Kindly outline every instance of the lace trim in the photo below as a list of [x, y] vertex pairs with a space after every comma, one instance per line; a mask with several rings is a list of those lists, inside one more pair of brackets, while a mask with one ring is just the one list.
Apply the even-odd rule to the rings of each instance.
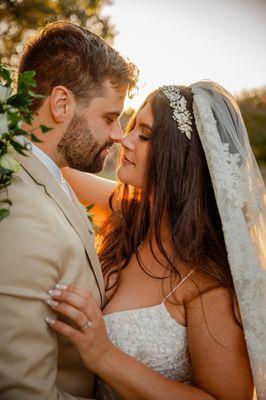
[[256, 224], [261, 222], [263, 217], [262, 212], [265, 208], [264, 202], [265, 194], [262, 186], [257, 185], [255, 176], [249, 168], [241, 163], [239, 154], [229, 154], [229, 143], [222, 143], [216, 126], [213, 114], [208, 101], [201, 95], [194, 94], [194, 113], [198, 131], [205, 153], [222, 222], [227, 252], [239, 305], [253, 374], [257, 392], [258, 399], [266, 399], [266, 284], [265, 263], [260, 258], [252, 241], [252, 227], [256, 228]]

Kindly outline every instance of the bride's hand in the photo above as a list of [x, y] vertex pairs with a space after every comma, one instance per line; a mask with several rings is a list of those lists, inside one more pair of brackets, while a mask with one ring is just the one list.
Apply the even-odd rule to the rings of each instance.
[[97, 371], [105, 361], [107, 357], [111, 355], [115, 348], [107, 337], [102, 313], [99, 307], [91, 293], [83, 289], [71, 285], [67, 286], [57, 284], [56, 289], [48, 290], [51, 297], [47, 302], [54, 311], [61, 314], [75, 322], [76, 328], [62, 321], [46, 318], [47, 323], [57, 332], [67, 337], [72, 344], [77, 348], [86, 367], [92, 372], [97, 373]]

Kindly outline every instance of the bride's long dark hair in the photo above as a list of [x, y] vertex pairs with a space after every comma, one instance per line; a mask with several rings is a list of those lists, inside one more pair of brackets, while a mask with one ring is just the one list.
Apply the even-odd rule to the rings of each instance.
[[[148, 97], [141, 108], [150, 102], [154, 119], [145, 174], [145, 183], [143, 189], [132, 187], [126, 184], [120, 184], [110, 198], [110, 205], [113, 212], [100, 229], [98, 235], [98, 247], [99, 257], [107, 280], [106, 291], [118, 285], [122, 269], [127, 266], [132, 255], [138, 253], [138, 248], [144, 239], [148, 238], [150, 231], [154, 233], [156, 243], [165, 260], [166, 277], [170, 275], [172, 284], [181, 276], [178, 266], [183, 263], [192, 268], [194, 266], [210, 278], [218, 286], [233, 289], [233, 283], [226, 251], [220, 218], [205, 157], [195, 124], [194, 119], [192, 123], [193, 130], [191, 140], [178, 130], [177, 124], [172, 117], [172, 110], [167, 99], [158, 89]], [[172, 245], [174, 254], [169, 255], [165, 249], [161, 239], [162, 225], [165, 214], [169, 223], [168, 229], [170, 233], [169, 240]], [[186, 98], [188, 108], [193, 116], [192, 105], [192, 95], [189, 87], [180, 87], [181, 94]], [[135, 123], [134, 115], [127, 129], [131, 130]], [[154, 200], [153, 209], [151, 214], [150, 202], [151, 196]], [[137, 258], [144, 271], [146, 266], [141, 265], [141, 258]]]

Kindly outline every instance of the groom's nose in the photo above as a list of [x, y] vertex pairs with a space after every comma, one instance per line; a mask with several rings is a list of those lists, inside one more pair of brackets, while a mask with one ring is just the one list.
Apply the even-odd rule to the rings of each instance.
[[110, 135], [110, 139], [114, 142], [118, 142], [120, 143], [123, 137], [123, 132], [120, 123], [118, 122], [119, 123], [115, 124], [112, 130]]

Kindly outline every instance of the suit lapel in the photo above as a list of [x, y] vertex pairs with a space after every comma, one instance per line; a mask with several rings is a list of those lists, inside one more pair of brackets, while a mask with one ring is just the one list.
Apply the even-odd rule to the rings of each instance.
[[90, 233], [90, 234], [94, 235], [94, 230], [88, 218], [85, 208], [86, 207], [82, 205], [76, 196], [70, 185], [65, 181], [70, 193], [72, 201], [74, 205], [78, 211], [81, 218], [82, 218], [83, 222]]
[[82, 241], [90, 262], [91, 267], [95, 277], [102, 300], [103, 300], [104, 286], [102, 274], [97, 254], [94, 247], [93, 236], [93, 230], [90, 224], [86, 219], [86, 213], [70, 187], [69, 188], [71, 194], [72, 202], [68, 197], [54, 177], [35, 155], [30, 152], [28, 157], [17, 155], [17, 159], [23, 168], [29, 173], [36, 183], [44, 187], [44, 189], [49, 196], [54, 200], [58, 207], [59, 207]]
[[[86, 242], [88, 247], [89, 255], [92, 265], [99, 265], [99, 260], [98, 256], [96, 252], [94, 244], [95, 234], [94, 230], [88, 218], [87, 213], [85, 210], [85, 208], [80, 202], [77, 198], [74, 192], [68, 183], [66, 182], [70, 192], [73, 205], [76, 207], [79, 216], [85, 227], [86, 232], [89, 232], [90, 238], [90, 240], [85, 242], [85, 249], [86, 247]], [[100, 286], [103, 297], [103, 299], [105, 295], [105, 291], [103, 277], [101, 267], [99, 266], [99, 268], [96, 268], [95, 273]]]

